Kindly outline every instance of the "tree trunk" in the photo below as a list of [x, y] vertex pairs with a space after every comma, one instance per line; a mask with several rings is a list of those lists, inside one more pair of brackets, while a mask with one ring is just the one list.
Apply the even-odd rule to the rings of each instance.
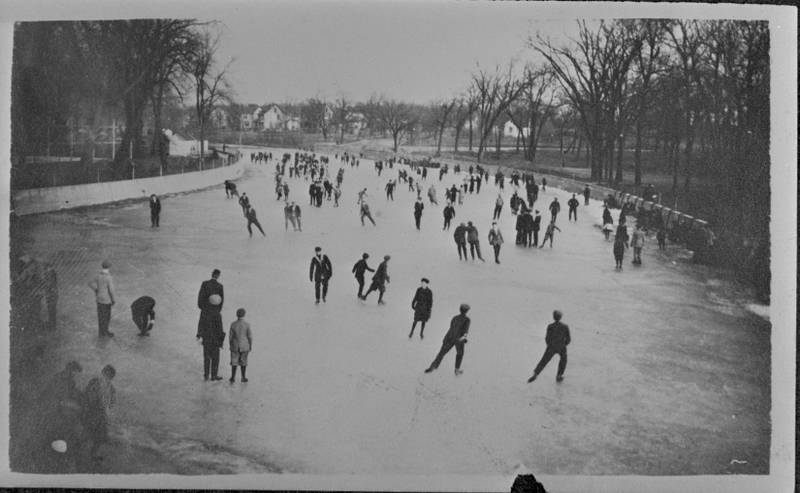
[[685, 178], [684, 189], [687, 193], [691, 185], [691, 181], [693, 170], [693, 161], [692, 157], [693, 149], [693, 137], [687, 137], [687, 143], [684, 151], [685, 165]]
[[618, 138], [618, 144], [616, 170], [616, 175], [614, 180], [616, 184], [622, 183], [623, 179], [623, 162], [624, 140], [624, 135], [621, 134]]
[[642, 125], [641, 120], [638, 120], [636, 126], [635, 146], [634, 153], [634, 183], [637, 187], [641, 185], [642, 181], [641, 159], [642, 143]]
[[455, 130], [455, 132], [454, 153], [458, 153], [458, 145], [462, 128], [461, 130], [461, 125], [458, 125]]
[[469, 145], [468, 149], [471, 153], [473, 149], [473, 128], [472, 115], [470, 115], [469, 122], [469, 135], [468, 133], [469, 139]]
[[673, 177], [672, 184], [673, 204], [673, 208], [677, 210], [678, 204], [678, 179], [679, 157], [679, 148], [680, 140], [671, 144], [672, 148], [670, 153], [670, 157], [672, 161], [672, 171]]
[[501, 128], [499, 126], [497, 129], [496, 150], [496, 158], [499, 160], [501, 156], [501, 148], [503, 136], [503, 132]]
[[[582, 133], [580, 133], [578, 137], [577, 149], [576, 158], [580, 159], [581, 149], [584, 143]], [[588, 149], [587, 152], [588, 154]]]

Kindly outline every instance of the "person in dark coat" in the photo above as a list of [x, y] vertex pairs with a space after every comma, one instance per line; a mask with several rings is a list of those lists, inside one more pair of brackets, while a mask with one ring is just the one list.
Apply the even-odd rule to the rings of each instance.
[[522, 231], [521, 245], [524, 246], [531, 247], [533, 243], [532, 242], [532, 238], [534, 225], [534, 221], [533, 217], [530, 212], [530, 209], [526, 208], [520, 216], [522, 223], [521, 225]]
[[315, 255], [311, 260], [309, 274], [309, 280], [315, 282], [315, 295], [316, 299], [315, 303], [319, 305], [321, 293], [323, 302], [326, 302], [326, 298], [329, 280], [332, 276], [332, 265], [328, 257], [322, 253], [322, 247], [315, 247]]
[[134, 322], [139, 330], [139, 336], [149, 336], [149, 332], [154, 327], [155, 317], [154, 307], [155, 305], [155, 300], [151, 297], [147, 296], [143, 296], [136, 299], [131, 305], [132, 318]]
[[108, 410], [115, 405], [115, 387], [111, 382], [117, 372], [112, 365], [106, 365], [102, 370], [100, 377], [95, 377], [88, 382], [83, 394], [83, 409], [82, 420], [91, 444], [89, 455], [94, 462], [102, 461], [102, 457], [99, 453], [101, 445], [109, 441], [108, 430]]
[[463, 222], [455, 228], [454, 235], [454, 239], [457, 245], [458, 252], [460, 260], [468, 260], [467, 253], [466, 242], [467, 227]]
[[560, 211], [560, 204], [558, 201], [557, 197], [554, 197], [553, 202], [550, 204], [549, 209], [551, 213], [551, 223], [555, 223], [556, 219], [557, 216]]
[[541, 216], [539, 210], [535, 210], [535, 216], [533, 219], [532, 229], [533, 233], [533, 245], [534, 247], [538, 245], [538, 235], [541, 225]]
[[360, 299], [362, 297], [362, 293], [365, 281], [364, 279], [365, 271], [374, 272], [376, 271], [367, 265], [367, 260], [370, 256], [366, 253], [364, 253], [361, 259], [355, 263], [352, 270], [358, 283], [359, 287], [357, 295]]
[[504, 240], [501, 232], [498, 228], [496, 222], [493, 222], [490, 230], [488, 234], [488, 240], [489, 244], [494, 248], [495, 263], [500, 264], [499, 257], [499, 253]]
[[565, 324], [561, 323], [562, 313], [556, 309], [553, 313], [554, 322], [548, 325], [546, 333], [546, 349], [541, 359], [535, 368], [533, 374], [526, 382], [532, 383], [554, 355], [558, 354], [560, 358], [557, 372], [556, 381], [561, 383], [567, 362], [567, 346], [571, 341], [569, 327]]
[[155, 194], [151, 194], [149, 202], [150, 210], [151, 223], [151, 227], [159, 227], [160, 214], [161, 210], [161, 205], [160, 200]]
[[524, 245], [525, 243], [524, 236], [525, 238], [524, 232], [524, 228], [525, 218], [524, 220], [525, 209], [522, 213], [517, 216], [515, 227], [516, 231], [516, 235], [515, 244], [518, 245]]
[[452, 202], [448, 202], [446, 206], [443, 210], [444, 222], [443, 230], [449, 230], [451, 221], [455, 216], [455, 210], [453, 206], [452, 207]]
[[482, 261], [486, 261], [482, 257], [480, 249], [479, 236], [478, 231], [471, 221], [468, 221], [467, 232], [467, 240], [470, 246], [470, 253], [473, 261], [475, 259], [476, 253], [478, 258]]
[[421, 198], [418, 197], [414, 205], [414, 216], [416, 228], [418, 231], [420, 228], [420, 221], [422, 216], [422, 212], [424, 208], [424, 204]]
[[619, 234], [615, 238], [613, 245], [613, 254], [616, 262], [615, 268], [622, 271], [622, 264], [626, 247], [624, 239]]
[[249, 210], [250, 206], [250, 201], [245, 192], [243, 192], [240, 197], [239, 200], [239, 204], [242, 208], [244, 216], [247, 217], [247, 211]]
[[585, 201], [584, 205], [587, 206], [589, 205], [590, 193], [591, 193], [590, 188], [587, 184], [583, 191], [583, 193]]
[[432, 291], [428, 287], [430, 281], [426, 278], [422, 278], [420, 287], [416, 291], [411, 306], [414, 311], [414, 318], [411, 330], [408, 338], [412, 338], [417, 322], [421, 322], [420, 335], [420, 339], [424, 339], [424, 331], [426, 323], [429, 319], [431, 314], [433, 299]]
[[577, 207], [579, 206], [579, 202], [576, 197], [576, 194], [573, 194], [572, 198], [567, 202], [568, 208], [568, 220], [571, 220], [574, 216], [574, 220], [577, 221]]
[[425, 371], [425, 373], [430, 373], [438, 368], [444, 356], [455, 346], [456, 350], [455, 373], [457, 376], [463, 372], [460, 368], [464, 354], [464, 347], [467, 341], [467, 336], [470, 326], [470, 319], [466, 315], [470, 308], [468, 304], [460, 304], [460, 313], [451, 319], [450, 327], [443, 340], [441, 348], [435, 359]]
[[361, 298], [362, 300], [366, 300], [370, 293], [377, 290], [379, 293], [378, 304], [385, 304], [383, 297], [386, 289], [385, 284], [390, 282], [390, 278], [388, 274], [388, 262], [390, 259], [390, 255], [385, 255], [383, 262], [380, 263], [372, 278], [372, 282], [368, 290]]
[[252, 225], [255, 225], [265, 238], [266, 235], [257, 218], [256, 212], [254, 208], [251, 207], [246, 211], [245, 216], [247, 220], [247, 229], [250, 237], [252, 237]]
[[[218, 376], [219, 358], [219, 350], [222, 346], [225, 335], [223, 328], [221, 313], [224, 301], [224, 291], [223, 286], [218, 280], [221, 273], [217, 268], [212, 271], [212, 279], [203, 282], [198, 293], [197, 305], [201, 312], [196, 337], [202, 342], [204, 359], [204, 380], [223, 380]], [[211, 295], [217, 295], [220, 303], [212, 303]]]

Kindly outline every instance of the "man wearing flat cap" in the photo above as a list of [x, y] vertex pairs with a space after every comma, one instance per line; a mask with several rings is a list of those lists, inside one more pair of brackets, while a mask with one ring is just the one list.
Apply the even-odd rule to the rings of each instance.
[[113, 333], [109, 331], [109, 327], [111, 316], [111, 309], [115, 302], [115, 292], [113, 279], [110, 273], [111, 262], [104, 259], [101, 265], [102, 269], [94, 279], [89, 283], [89, 287], [94, 291], [96, 299], [98, 322], [98, 333], [99, 337], [114, 337]]
[[455, 372], [456, 376], [464, 372], [460, 368], [464, 353], [464, 346], [467, 341], [466, 337], [468, 333], [470, 325], [470, 318], [465, 314], [469, 311], [470, 306], [466, 304], [460, 304], [460, 313], [451, 319], [450, 328], [445, 336], [440, 350], [436, 357], [429, 367], [424, 372], [429, 373], [438, 368], [444, 356], [455, 346], [456, 350]]
[[432, 293], [428, 286], [430, 281], [426, 278], [421, 278], [421, 286], [417, 289], [414, 297], [411, 306], [414, 311], [414, 318], [409, 338], [413, 336], [417, 322], [421, 322], [420, 335], [420, 339], [423, 339], [423, 334], [426, 322], [429, 320], [431, 313], [433, 298]]

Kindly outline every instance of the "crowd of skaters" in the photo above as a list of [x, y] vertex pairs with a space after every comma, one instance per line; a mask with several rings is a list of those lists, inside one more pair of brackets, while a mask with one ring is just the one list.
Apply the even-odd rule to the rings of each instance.
[[[317, 156], [313, 151], [284, 153], [281, 160], [275, 163], [275, 188], [278, 200], [284, 201], [285, 231], [291, 222], [294, 231], [302, 231], [300, 206], [289, 199], [289, 187], [283, 176], [309, 181], [310, 205], [320, 208], [325, 197], [338, 207], [344, 173], [343, 167], [332, 175], [328, 156]], [[540, 188], [532, 174], [513, 170], [508, 179], [513, 190], [509, 204], [512, 216], [516, 216], [516, 246], [543, 248], [548, 239], [552, 248], [554, 231], [562, 231], [556, 224], [561, 206], [556, 197], [548, 206], [550, 216], [541, 245], [537, 237], [541, 226], [541, 213], [533, 207], [547, 183], [542, 176]], [[203, 376], [206, 381], [223, 380], [219, 373], [219, 352], [226, 338], [221, 316], [225, 292], [220, 281], [221, 272], [214, 268], [210, 279], [201, 283], [196, 305], [200, 311], [196, 336], [203, 349]], [[422, 196], [422, 182], [427, 180], [428, 167], [402, 159], [391, 158], [385, 162], [377, 161], [374, 166], [378, 175], [397, 164], [405, 164], [386, 185], [386, 201], [393, 201], [397, 182], [405, 182], [416, 195], [413, 213], [417, 231], [421, 228], [421, 219], [425, 206]], [[227, 334], [230, 352], [231, 383], [235, 382], [236, 373], [239, 368], [242, 382], [247, 382], [247, 357], [253, 346], [253, 338], [244, 308], [239, 308]], [[390, 255], [385, 255], [375, 270], [368, 265], [369, 254], [365, 252], [352, 268], [358, 287], [357, 298], [365, 302], [372, 292], [378, 291], [378, 305], [385, 305], [384, 296], [390, 281], [389, 268]], [[455, 373], [460, 375], [470, 324], [468, 304], [461, 304], [443, 340], [441, 349], [425, 373], [433, 372], [452, 348], [456, 349]], [[480, 166], [470, 166], [459, 187], [455, 184], [445, 189], [444, 230], [448, 232], [456, 215], [455, 204], [462, 205], [466, 196], [480, 193], [482, 183], [489, 183], [490, 173]], [[111, 310], [116, 301], [110, 261], [105, 260], [90, 285], [96, 296], [99, 337], [113, 337], [109, 324]], [[560, 354], [556, 380], [562, 382], [566, 364], [566, 346], [570, 343], [569, 328], [561, 322], [562, 314], [557, 309], [553, 314], [554, 322], [547, 327], [546, 350], [528, 382], [533, 382], [552, 356]], [[627, 208], [623, 208], [618, 219], [613, 249], [617, 268], [621, 269], [622, 252], [630, 246], [634, 249], [634, 264], [640, 264], [645, 235], [639, 224], [630, 239], [626, 227]], [[309, 279], [314, 285], [315, 303], [326, 303], [329, 283], [333, 273], [333, 263], [320, 247], [316, 247], [309, 268]], [[474, 221], [468, 220], [455, 227], [454, 236], [460, 261], [485, 261], [480, 250], [480, 235]], [[431, 318], [433, 295], [428, 278], [423, 277], [411, 301], [413, 317], [409, 338], [413, 337], [418, 323], [420, 339], [424, 337], [425, 324]], [[497, 222], [502, 214], [506, 175], [499, 169], [494, 176], [498, 194], [487, 239], [493, 249], [495, 263], [500, 264], [500, 253], [504, 240]], [[140, 336], [148, 337], [155, 325], [155, 299], [143, 295], [131, 304], [131, 316]], [[91, 453], [95, 460], [101, 460], [97, 450], [107, 439], [107, 412], [114, 400], [102, 396], [92, 416]], [[266, 237], [247, 194], [238, 190], [234, 182], [226, 180], [224, 186], [227, 199], [237, 197], [251, 237], [253, 225]], [[96, 381], [84, 392], [90, 395], [107, 392], [116, 370], [109, 366], [103, 370], [103, 380]], [[367, 203], [367, 189], [362, 189], [357, 198], [362, 225], [365, 218], [375, 224]], [[613, 219], [608, 207], [603, 205], [603, 231], [608, 239], [613, 228]], [[152, 227], [157, 227], [161, 207], [157, 197], [153, 196], [150, 201]], [[266, 164], [273, 160], [272, 153], [259, 152], [251, 154], [251, 163]], [[336, 157], [339, 162], [355, 167], [359, 165], [359, 157], [345, 153]], [[577, 220], [578, 201], [575, 193], [568, 202], [569, 220]], [[433, 206], [438, 205], [435, 185], [428, 185], [428, 201]], [[439, 182], [451, 170], [445, 165], [438, 168]], [[369, 288], [364, 292], [366, 271], [373, 274]], [[589, 203], [590, 190], [588, 186], [583, 191], [585, 205]], [[51, 449], [63, 449], [60, 442], [53, 441]], [[659, 229], [659, 247], [663, 247], [663, 235]], [[461, 174], [461, 166], [455, 165], [452, 172]], [[74, 373], [77, 362], [67, 369]]]

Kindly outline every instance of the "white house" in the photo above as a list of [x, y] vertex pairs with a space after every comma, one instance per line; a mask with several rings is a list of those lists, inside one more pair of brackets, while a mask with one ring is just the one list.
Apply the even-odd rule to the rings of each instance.
[[284, 122], [285, 129], [289, 131], [299, 130], [301, 125], [300, 118], [295, 116], [291, 116], [286, 118]]
[[351, 130], [354, 135], [359, 135], [361, 131], [365, 129], [367, 125], [367, 119], [363, 113], [356, 112], [350, 115], [349, 122]]
[[[515, 138], [519, 135], [520, 129], [513, 122], [509, 120], [505, 124], [503, 128], [503, 132], [505, 137], [510, 137]], [[521, 130], [523, 137], [527, 138], [530, 134], [530, 127], [523, 127]]]
[[[195, 156], [199, 155], [200, 149], [200, 141], [197, 139], [187, 138], [176, 133], [168, 129], [163, 129], [163, 133], [169, 141], [169, 156]], [[209, 143], [206, 139], [204, 142], [204, 150], [208, 150]]]
[[276, 105], [272, 103], [261, 116], [263, 123], [261, 127], [264, 130], [281, 128], [286, 117], [283, 111]]

